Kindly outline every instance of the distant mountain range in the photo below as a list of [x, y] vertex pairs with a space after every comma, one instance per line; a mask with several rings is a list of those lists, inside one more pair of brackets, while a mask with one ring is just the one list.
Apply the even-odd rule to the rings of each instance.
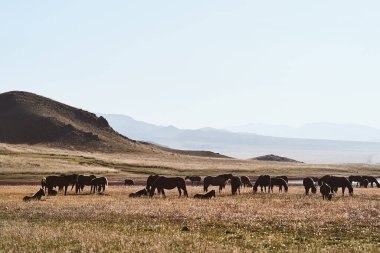
[[240, 132], [253, 133], [263, 135], [280, 137], [291, 138], [323, 139], [328, 140], [358, 141], [371, 142], [380, 142], [380, 130], [375, 128], [357, 124], [346, 124], [324, 123], [311, 123], [298, 127], [294, 127], [283, 125], [257, 124], [250, 124], [239, 126], [228, 127], [225, 129], [235, 132]]
[[211, 128], [205, 128], [194, 130], [180, 129], [173, 126], [159, 126], [136, 120], [128, 116], [123, 115], [101, 114], [101, 116], [105, 117], [113, 128], [122, 134], [134, 139], [145, 141], [177, 149], [208, 150], [239, 158], [249, 158], [269, 154], [274, 154], [292, 158], [301, 161], [313, 163], [380, 163], [380, 142], [348, 141], [323, 140], [300, 138], [292, 138], [274, 137], [242, 132], [234, 132]]

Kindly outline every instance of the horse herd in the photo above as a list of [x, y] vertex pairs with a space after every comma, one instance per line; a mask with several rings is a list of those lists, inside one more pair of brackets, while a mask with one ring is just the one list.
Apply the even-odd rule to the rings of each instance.
[[[216, 176], [206, 176], [203, 180], [203, 191], [208, 193], [202, 194], [195, 194], [193, 198], [205, 199], [209, 199], [216, 196], [215, 190], [208, 191], [210, 186], [215, 186], [219, 188], [219, 193], [225, 188], [228, 183], [231, 185], [231, 194], [234, 195], [240, 192], [240, 188], [245, 187], [252, 187], [253, 193], [256, 193], [260, 187], [261, 192], [273, 192], [273, 188], [277, 186], [280, 192], [288, 192], [288, 185], [289, 181], [287, 176], [278, 176], [272, 177], [268, 175], [260, 175], [253, 185], [251, 181], [247, 176], [238, 177], [231, 174], [223, 174]], [[75, 187], [76, 194], [80, 194], [84, 189], [85, 186], [90, 186], [90, 193], [101, 193], [105, 191], [108, 181], [106, 177], [97, 177], [94, 175], [84, 176], [86, 175], [71, 174], [73, 175], [47, 176], [41, 180], [41, 188], [37, 193], [32, 196], [25, 196], [23, 201], [40, 200], [42, 196], [45, 196], [46, 190], [48, 195], [53, 196], [57, 195], [58, 191], [54, 189], [63, 190], [66, 196], [68, 187], [71, 186], [71, 190]], [[340, 177], [327, 175], [320, 178], [307, 177], [303, 179], [303, 185], [305, 189], [305, 194], [308, 195], [311, 189], [312, 194], [317, 192], [317, 186], [320, 186], [320, 192], [323, 198], [330, 200], [338, 190], [341, 187], [343, 196], [346, 188], [351, 196], [353, 193], [352, 183], [356, 182], [358, 187], [366, 187], [375, 185], [380, 189], [380, 184], [375, 177], [369, 176], [358, 176]], [[188, 196], [186, 185], [186, 180], [190, 180], [192, 185], [198, 186], [201, 182], [202, 178], [198, 176], [176, 177], [168, 177], [157, 175], [150, 175], [147, 179], [145, 188], [136, 192], [129, 194], [131, 198], [146, 196], [152, 197], [155, 193], [165, 197], [165, 190], [171, 190], [177, 188], [180, 198], [183, 194], [187, 198]], [[127, 178], [124, 182], [125, 185], [134, 185], [133, 180]]]

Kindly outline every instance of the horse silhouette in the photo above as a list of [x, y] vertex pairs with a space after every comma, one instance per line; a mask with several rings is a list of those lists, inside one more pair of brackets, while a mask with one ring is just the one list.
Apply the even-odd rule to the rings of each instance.
[[204, 179], [204, 192], [207, 192], [210, 185], [213, 186], [219, 186], [219, 191], [220, 193], [222, 189], [225, 188], [226, 183], [226, 179], [223, 177], [218, 176], [216, 177], [210, 176], [206, 176]]
[[252, 185], [248, 177], [246, 176], [242, 176], [240, 177], [242, 184], [242, 186], [245, 187], [252, 187]]
[[170, 190], [176, 188], [177, 188], [179, 193], [180, 198], [182, 194], [181, 189], [184, 193], [184, 196], [188, 197], [185, 180], [183, 178], [179, 177], [174, 177], [170, 178], [162, 176], [161, 176], [156, 179], [152, 185], [150, 190], [149, 195], [151, 198], [153, 196], [156, 189], [157, 188], [159, 194], [160, 194], [164, 197], [165, 197], [165, 193], [164, 191], [165, 189]]
[[261, 192], [263, 192], [263, 187], [265, 191], [266, 193], [266, 187], [268, 187], [268, 193], [270, 192], [269, 187], [270, 189], [271, 181], [271, 177], [268, 175], [262, 175], [258, 177], [258, 178], [253, 186], [253, 192], [256, 193], [259, 186], [261, 187]]
[[240, 195], [240, 188], [242, 183], [241, 182], [240, 178], [236, 176], [233, 176], [231, 179], [231, 189], [232, 195], [235, 195], [238, 191], [239, 193]]
[[284, 188], [285, 192], [288, 192], [288, 185], [286, 181], [283, 178], [277, 177], [273, 178], [271, 178], [270, 185], [270, 189], [273, 193], [273, 188], [274, 186], [278, 186], [279, 188], [279, 192], [282, 192], [282, 188]]
[[315, 186], [315, 183], [312, 178], [308, 177], [303, 179], [303, 185], [305, 189], [305, 194], [308, 195], [309, 193], [310, 188], [311, 190], [311, 192], [315, 194], [317, 190]]

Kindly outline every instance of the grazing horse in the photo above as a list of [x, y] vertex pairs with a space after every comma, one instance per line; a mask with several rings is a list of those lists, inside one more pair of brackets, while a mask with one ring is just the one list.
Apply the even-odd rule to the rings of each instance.
[[366, 179], [362, 180], [360, 183], [360, 187], [362, 187], [367, 188], [369, 184], [369, 181]]
[[337, 192], [339, 187], [343, 188], [342, 189], [342, 195], [344, 195], [345, 189], [346, 188], [348, 188], [350, 196], [351, 195], [353, 194], [353, 188], [350, 182], [347, 178], [343, 177], [338, 177], [334, 176], [326, 175], [319, 180], [319, 183], [324, 183], [328, 184], [335, 193]]
[[248, 177], [246, 176], [242, 176], [240, 177], [242, 184], [242, 186], [245, 187], [252, 187], [252, 185]]
[[77, 194], [83, 191], [84, 187], [87, 186], [91, 186], [91, 181], [97, 177], [94, 175], [85, 176], [83, 175], [79, 175], [77, 184], [76, 191]]
[[185, 180], [190, 180], [193, 186], [194, 184], [195, 181], [197, 185], [198, 186], [201, 180], [201, 177], [199, 176], [187, 176], [186, 175]]
[[330, 186], [324, 182], [322, 182], [321, 185], [320, 189], [320, 193], [322, 194], [323, 199], [325, 199], [325, 198], [331, 201], [333, 195], [332, 190]]
[[271, 178], [270, 185], [270, 189], [273, 193], [273, 187], [275, 186], [279, 186], [279, 192], [282, 192], [282, 188], [284, 188], [285, 192], [288, 192], [288, 185], [286, 181], [282, 178], [277, 177], [275, 178]]
[[130, 179], [126, 179], [125, 178], [124, 183], [125, 186], [129, 186], [134, 185], [134, 181]]
[[218, 177], [216, 177], [208, 176], [204, 178], [204, 192], [207, 192], [210, 185], [215, 186], [219, 186], [219, 191], [220, 193], [222, 189], [225, 188], [226, 183], [226, 179], [223, 177], [216, 176]]
[[150, 175], [147, 180], [146, 187], [146, 188], [148, 191], [149, 192], [152, 185], [153, 185], [154, 181], [158, 179], [159, 177], [159, 175]]
[[360, 182], [364, 179], [363, 178], [362, 176], [352, 175], [348, 177], [348, 179], [352, 185], [353, 182], [356, 182], [357, 183], [356, 186], [359, 186]]
[[317, 190], [315, 186], [315, 183], [312, 178], [308, 177], [303, 179], [303, 185], [305, 189], [305, 194], [308, 195], [309, 193], [310, 188], [311, 190], [311, 192], [315, 194]]
[[134, 193], [129, 194], [129, 197], [134, 198], [145, 196], [149, 195], [148, 194], [148, 192], [146, 188], [143, 189], [138, 191]]
[[25, 196], [23, 199], [23, 201], [27, 202], [33, 200], [41, 200], [42, 196], [45, 196], [45, 192], [42, 187], [41, 189], [40, 187], [40, 190], [32, 196]]
[[266, 187], [268, 187], [268, 193], [270, 192], [269, 188], [271, 184], [271, 177], [268, 175], [262, 175], [258, 177], [258, 178], [253, 186], [253, 192], [256, 193], [259, 186], [261, 187], [261, 192], [263, 192], [263, 186], [266, 193]]
[[238, 191], [239, 193], [240, 195], [240, 188], [242, 184], [242, 183], [239, 177], [235, 176], [234, 175], [231, 179], [231, 187], [232, 195], [235, 195]]
[[380, 184], [375, 177], [371, 176], [363, 176], [362, 178], [364, 179], [362, 180], [367, 179], [368, 181], [371, 185], [372, 188], [374, 183], [375, 185], [376, 183], [377, 188], [380, 188]]
[[213, 196], [215, 199], [215, 190], [212, 190], [207, 193], [205, 194], [196, 194], [195, 193], [194, 198], [201, 199], [211, 199]]
[[288, 177], [286, 176], [277, 176], [274, 178], [279, 178], [284, 179], [287, 184], [288, 182]]
[[100, 178], [95, 178], [91, 180], [91, 188], [90, 192], [93, 193], [91, 192], [95, 193], [96, 191], [100, 192], [102, 191], [104, 192], [107, 185], [108, 185], [108, 181], [106, 177], [98, 177]]
[[60, 189], [60, 190], [64, 188], [64, 195], [68, 194], [67, 193], [67, 189], [69, 185], [77, 185], [78, 179], [78, 174], [74, 174], [70, 175], [52, 176], [46, 176], [48, 177], [42, 179], [41, 184], [42, 187], [45, 187], [45, 189], [51, 189], [57, 187]]
[[181, 190], [185, 191], [184, 192], [184, 196], [188, 197], [185, 180], [183, 178], [179, 177], [175, 177], [169, 178], [162, 176], [159, 177], [159, 178], [155, 180], [151, 187], [149, 194], [150, 198], [151, 197], [153, 196], [156, 189], [157, 187], [158, 193], [162, 193], [160, 194], [165, 197], [165, 194], [164, 189], [166, 189], [170, 190], [176, 188], [177, 188], [179, 193], [180, 198], [182, 193]]

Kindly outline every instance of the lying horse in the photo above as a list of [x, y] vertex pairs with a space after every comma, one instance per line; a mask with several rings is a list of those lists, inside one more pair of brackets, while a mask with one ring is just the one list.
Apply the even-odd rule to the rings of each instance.
[[201, 199], [211, 199], [213, 196], [215, 199], [215, 190], [212, 190], [207, 193], [205, 194], [196, 194], [195, 193], [194, 198]]
[[234, 175], [231, 179], [231, 187], [232, 195], [235, 195], [237, 192], [238, 191], [240, 195], [240, 188], [242, 183], [239, 177], [235, 176]]
[[377, 188], [380, 188], [380, 184], [375, 177], [371, 176], [364, 176], [362, 177], [363, 181], [365, 179], [369, 180], [368, 181], [371, 185], [372, 188], [374, 183], [375, 185], [376, 183]]
[[146, 188], [148, 191], [149, 192], [152, 185], [153, 185], [154, 181], [158, 179], [159, 177], [159, 175], [150, 175], [147, 180], [146, 187]]
[[252, 185], [248, 177], [246, 176], [242, 176], [240, 177], [242, 184], [242, 186], [245, 187], [252, 187]]
[[124, 183], [125, 186], [129, 186], [134, 185], [134, 181], [130, 179], [126, 179], [125, 178]]
[[201, 177], [199, 176], [187, 176], [186, 175], [185, 180], [190, 180], [193, 186], [194, 184], [195, 181], [197, 185], [198, 186], [201, 180]]
[[323, 181], [320, 188], [320, 192], [322, 195], [323, 199], [327, 199], [331, 201], [333, 195], [332, 190], [330, 186], [324, 182]]
[[271, 178], [270, 183], [270, 189], [273, 193], [273, 187], [275, 186], [279, 186], [279, 192], [282, 192], [282, 188], [284, 188], [285, 192], [288, 192], [288, 185], [286, 181], [282, 178], [278, 177], [274, 178]]
[[335, 193], [337, 192], [339, 187], [343, 188], [342, 189], [342, 193], [344, 196], [345, 188], [347, 188], [349, 189], [349, 194], [352, 195], [353, 193], [353, 188], [350, 182], [347, 178], [343, 177], [338, 177], [334, 176], [326, 175], [319, 180], [319, 183], [323, 184], [324, 183], [328, 184]]
[[303, 185], [305, 189], [305, 194], [308, 195], [309, 193], [310, 188], [311, 190], [311, 192], [315, 194], [317, 190], [315, 186], [315, 183], [312, 178], [308, 177], [303, 179]]
[[363, 180], [362, 176], [352, 175], [348, 177], [348, 179], [352, 185], [353, 182], [356, 182], [357, 183], [356, 186], [359, 186], [360, 182]]
[[134, 193], [129, 194], [129, 197], [134, 198], [145, 196], [149, 195], [148, 194], [148, 192], [146, 188], [143, 189], [138, 191]]
[[226, 183], [226, 179], [223, 177], [218, 176], [216, 177], [208, 176], [204, 178], [204, 192], [207, 192], [210, 185], [213, 186], [219, 186], [219, 191], [220, 193], [222, 189], [225, 188]]
[[93, 193], [91, 192], [95, 193], [96, 191], [100, 192], [102, 191], [104, 192], [107, 185], [108, 185], [108, 181], [106, 177], [98, 177], [100, 178], [95, 178], [91, 180], [91, 188], [90, 192]]
[[42, 187], [41, 189], [40, 187], [40, 190], [32, 196], [25, 196], [23, 199], [23, 201], [27, 202], [33, 200], [41, 200], [42, 196], [45, 196], [45, 192]]
[[48, 177], [42, 179], [41, 184], [42, 187], [46, 189], [51, 189], [57, 187], [60, 189], [58, 190], [64, 189], [64, 195], [68, 194], [67, 193], [67, 189], [69, 185], [77, 185], [78, 179], [78, 174], [73, 174], [71, 175], [51, 176], [46, 176]]
[[266, 187], [268, 187], [268, 193], [270, 192], [269, 188], [271, 184], [271, 177], [268, 175], [262, 175], [258, 177], [258, 178], [253, 186], [253, 192], [256, 193], [259, 186], [261, 187], [261, 192], [263, 192], [263, 186], [266, 193]]
[[79, 175], [77, 184], [76, 191], [77, 194], [83, 191], [84, 187], [87, 186], [91, 186], [91, 181], [97, 177], [94, 175], [85, 176], [83, 175]]
[[151, 198], [153, 196], [156, 189], [157, 188], [159, 195], [161, 192], [161, 195], [165, 197], [165, 194], [164, 189], [166, 189], [170, 190], [176, 188], [177, 188], [179, 193], [180, 198], [182, 193], [181, 190], [185, 191], [184, 192], [184, 196], [188, 197], [185, 180], [183, 178], [179, 177], [175, 177], [169, 178], [161, 176], [160, 177], [156, 179], [152, 185], [150, 190], [149, 195]]

